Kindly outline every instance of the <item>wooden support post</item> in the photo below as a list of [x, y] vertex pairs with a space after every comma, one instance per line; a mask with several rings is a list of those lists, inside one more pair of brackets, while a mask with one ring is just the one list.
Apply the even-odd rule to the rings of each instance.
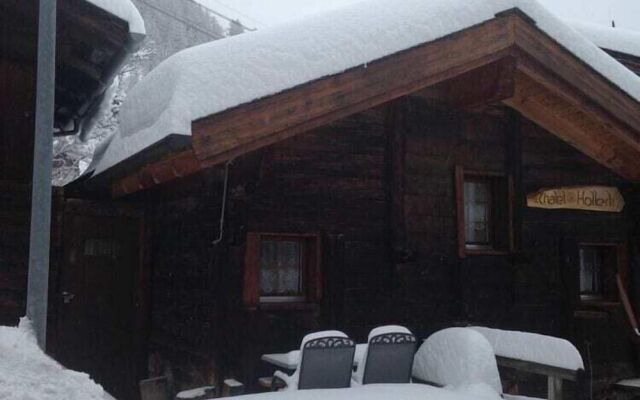
[[234, 379], [226, 379], [223, 386], [222, 397], [227, 397], [238, 396], [244, 394], [245, 389], [244, 385], [240, 382]]
[[548, 400], [562, 400], [562, 378], [552, 376], [548, 376], [548, 394], [547, 396]]
[[520, 114], [514, 110], [509, 110], [506, 125], [507, 144], [506, 169], [511, 177], [509, 190], [510, 194], [509, 199], [511, 209], [510, 222], [510, 251], [515, 251], [520, 248], [520, 243], [522, 234], [523, 194], [523, 180], [522, 176], [523, 172], [522, 159], [522, 131], [521, 127], [522, 121]]

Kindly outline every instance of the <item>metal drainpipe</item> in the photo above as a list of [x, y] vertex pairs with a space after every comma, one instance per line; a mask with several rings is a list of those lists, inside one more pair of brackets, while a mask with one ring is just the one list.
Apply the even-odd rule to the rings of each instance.
[[227, 196], [229, 175], [230, 166], [232, 165], [233, 159], [228, 161], [225, 165], [225, 171], [223, 191], [222, 204], [221, 210], [220, 221], [219, 235], [217, 239], [212, 242], [213, 245], [217, 245], [223, 240], [226, 209]]
[[54, 122], [56, 21], [57, 0], [40, 0], [39, 5], [38, 30], [36, 107], [34, 136], [33, 167], [29, 253], [28, 279], [26, 315], [32, 321], [39, 347], [45, 351], [46, 345], [49, 265], [51, 210], [52, 192], [51, 188], [52, 162], [52, 134]]

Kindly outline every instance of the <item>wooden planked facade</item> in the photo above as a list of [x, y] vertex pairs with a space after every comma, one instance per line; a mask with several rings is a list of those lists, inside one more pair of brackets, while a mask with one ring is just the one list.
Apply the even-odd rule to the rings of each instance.
[[[138, 366], [146, 354], [149, 377], [168, 375], [176, 390], [220, 382], [226, 378], [238, 378], [251, 390], [257, 390], [257, 377], [270, 375], [274, 370], [260, 361], [260, 354], [296, 349], [303, 335], [316, 329], [341, 328], [360, 343], [374, 326], [391, 323], [406, 325], [422, 338], [443, 327], [472, 324], [545, 333], [569, 339], [579, 348], [593, 373], [596, 398], [605, 398], [611, 381], [634, 374], [637, 350], [628, 337], [630, 330], [616, 292], [608, 292], [612, 276], [619, 273], [632, 297], [637, 300], [640, 278], [635, 270], [640, 263], [639, 243], [640, 117], [638, 102], [560, 46], [516, 10], [471, 28], [355, 69], [351, 69], [193, 122], [193, 139], [170, 152], [158, 148], [89, 181], [89, 192], [77, 185], [73, 195], [95, 198], [113, 210], [132, 207], [143, 216], [139, 231], [139, 257], [127, 256], [135, 283], [129, 287], [136, 327], [134, 349]], [[627, 206], [619, 213], [527, 208], [526, 196], [541, 189], [576, 186], [611, 186], [621, 191]], [[263, 238], [299, 243], [299, 284], [282, 299], [262, 299], [262, 242]], [[491, 198], [492, 247], [467, 243], [466, 182], [484, 183]], [[609, 258], [602, 297], [595, 302], [580, 289], [582, 250], [596, 245]], [[67, 246], [82, 249], [82, 232], [72, 232], [74, 243], [61, 245], [59, 290], [71, 263]], [[103, 233], [114, 244], [123, 239], [116, 232], [85, 221], [86, 240]], [[78, 211], [64, 212], [63, 223], [74, 220]], [[103, 196], [106, 187], [114, 199]]]
[[[584, 354], [590, 353], [598, 394], [611, 378], [632, 373], [634, 347], [627, 337], [628, 328], [619, 304], [587, 304], [579, 299], [577, 255], [579, 242], [634, 244], [638, 227], [635, 222], [637, 187], [507, 107], [494, 107], [481, 111], [465, 111], [424, 95], [402, 98], [234, 159], [230, 168], [229, 191], [223, 241], [212, 246], [218, 235], [224, 176], [221, 168], [206, 169], [187, 178], [137, 194], [129, 199], [145, 205], [150, 232], [151, 264], [151, 300], [148, 351], [155, 363], [171, 368], [179, 386], [188, 387], [235, 376], [255, 391], [258, 377], [273, 371], [258, 359], [262, 353], [295, 349], [304, 333], [322, 328], [342, 328], [358, 341], [364, 341], [370, 328], [385, 323], [405, 324], [421, 337], [445, 326], [475, 324], [545, 333], [569, 338]], [[320, 301], [289, 304], [263, 304], [249, 308], [244, 301], [247, 240], [251, 232], [321, 235], [323, 291]], [[513, 179], [513, 248], [506, 252], [459, 255], [455, 167], [510, 175]], [[621, 214], [527, 209], [525, 195], [541, 188], [583, 184], [618, 186], [629, 204]], [[638, 290], [630, 279], [631, 292]]]

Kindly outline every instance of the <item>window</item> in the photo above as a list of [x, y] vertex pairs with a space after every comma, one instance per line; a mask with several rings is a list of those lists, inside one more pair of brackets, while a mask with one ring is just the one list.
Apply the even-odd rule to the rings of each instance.
[[476, 246], [479, 248], [492, 246], [492, 228], [491, 217], [492, 201], [491, 186], [489, 181], [481, 179], [464, 180], [464, 208], [465, 230], [465, 242], [466, 246]]
[[306, 287], [304, 280], [305, 260], [305, 241], [297, 238], [268, 238], [260, 241], [260, 302], [276, 301], [284, 299], [303, 301]]
[[84, 242], [84, 255], [86, 256], [107, 257], [116, 258], [121, 255], [121, 245], [119, 241], [108, 239], [95, 238], [93, 239], [86, 239]]
[[320, 274], [320, 243], [319, 236], [314, 234], [281, 234], [250, 232], [247, 236], [247, 242], [245, 260], [245, 276], [244, 299], [247, 306], [253, 309], [259, 305], [268, 305], [275, 306], [279, 305], [313, 303], [320, 300], [322, 292]]
[[459, 251], [460, 258], [470, 254], [496, 254], [505, 253], [512, 250], [513, 246], [512, 217], [513, 213], [512, 198], [512, 185], [510, 177], [502, 173], [471, 171], [458, 166], [456, 170], [456, 186], [458, 225]]
[[590, 244], [579, 244], [579, 291], [581, 300], [586, 301], [590, 300], [603, 301], [617, 301], [618, 295], [617, 296], [616, 273], [626, 276], [625, 256], [626, 246], [619, 244], [588, 243]]

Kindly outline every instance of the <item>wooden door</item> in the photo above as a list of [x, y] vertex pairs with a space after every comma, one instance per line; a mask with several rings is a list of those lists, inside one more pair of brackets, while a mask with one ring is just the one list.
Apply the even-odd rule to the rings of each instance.
[[138, 287], [142, 262], [142, 217], [134, 213], [96, 212], [94, 216], [86, 209], [80, 214], [76, 210], [65, 213], [64, 226], [64, 254], [60, 273], [58, 306], [59, 313], [57, 327], [57, 357], [66, 367], [87, 373], [117, 399], [137, 398], [137, 383], [140, 378], [140, 359], [139, 336], [140, 300], [138, 296]]

